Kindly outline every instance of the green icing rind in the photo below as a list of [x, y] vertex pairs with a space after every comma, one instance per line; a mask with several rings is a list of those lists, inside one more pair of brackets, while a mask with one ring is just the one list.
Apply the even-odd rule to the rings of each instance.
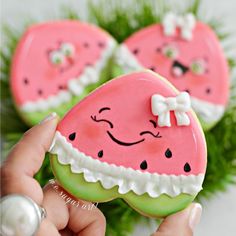
[[112, 60], [110, 59], [105, 68], [102, 70], [99, 81], [97, 83], [91, 84], [87, 86], [86, 87], [83, 92], [80, 96], [72, 96], [72, 98], [68, 103], [64, 103], [57, 107], [53, 109], [45, 110], [47, 111], [31, 112], [24, 112], [20, 110], [20, 109], [16, 107], [17, 110], [22, 118], [25, 122], [27, 124], [30, 126], [37, 124], [52, 112], [56, 112], [57, 113], [59, 117], [63, 117], [67, 111], [68, 111], [75, 105], [92, 91], [104, 83], [109, 80], [110, 70], [112, 64]]
[[121, 198], [125, 200], [131, 207], [135, 209], [142, 214], [150, 217], [161, 218], [177, 212], [185, 208], [194, 200], [195, 196], [187, 194], [181, 194], [175, 197], [171, 197], [165, 194], [163, 194], [156, 198], [151, 198], [148, 194], [138, 195], [131, 191], [126, 194], [122, 194], [118, 193], [118, 187], [114, 187], [110, 189], [104, 189], [100, 182], [93, 183], [87, 182], [85, 180], [82, 173], [80, 174], [75, 174], [71, 172], [69, 165], [63, 165], [58, 162], [57, 155], [53, 154], [50, 154], [50, 161], [53, 173], [57, 180], [64, 189], [77, 198], [93, 202], [104, 202], [109, 201], [116, 198]]

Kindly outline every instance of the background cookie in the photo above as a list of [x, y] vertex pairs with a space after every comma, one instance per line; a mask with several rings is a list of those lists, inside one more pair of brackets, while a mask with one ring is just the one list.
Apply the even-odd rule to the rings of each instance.
[[146, 71], [122, 76], [105, 84], [86, 97], [71, 110], [67, 114], [59, 123], [51, 151], [51, 164], [54, 175], [64, 189], [76, 197], [93, 202], [104, 202], [116, 198], [122, 198], [135, 209], [145, 215], [157, 217], [163, 217], [186, 207], [195, 197], [202, 188], [202, 184], [206, 168], [206, 147], [204, 135], [197, 119], [190, 107], [190, 101], [188, 93], [180, 93], [167, 81], [154, 73]]
[[16, 50], [13, 62], [11, 81], [11, 87], [16, 106], [20, 113], [27, 123], [32, 125], [37, 123], [51, 111], [55, 111], [61, 116], [90, 91], [107, 79], [107, 67], [115, 45], [115, 41], [108, 33], [97, 27], [77, 21], [68, 21], [51, 22], [35, 25], [29, 28], [20, 41]]
[[191, 14], [187, 14], [183, 16], [178, 16], [171, 13], [167, 13], [164, 18], [162, 24], [156, 24], [145, 28], [130, 36], [120, 47], [116, 55], [118, 65], [121, 67], [121, 72], [133, 71], [144, 67], [152, 70], [167, 78], [174, 86], [181, 91], [187, 91], [191, 96], [192, 106], [199, 118], [205, 130], [211, 128], [222, 116], [227, 104], [229, 89], [229, 78], [226, 59], [223, 54], [220, 44], [213, 30], [207, 25], [200, 22], [195, 22], [195, 17]]

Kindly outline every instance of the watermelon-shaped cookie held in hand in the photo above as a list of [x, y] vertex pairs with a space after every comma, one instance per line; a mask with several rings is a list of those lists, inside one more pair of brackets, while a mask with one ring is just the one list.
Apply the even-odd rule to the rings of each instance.
[[17, 47], [14, 58], [12, 68], [11, 83], [12, 93], [15, 101], [15, 105], [26, 122], [31, 125], [39, 122], [44, 116], [53, 111], [56, 111], [61, 116], [89, 92], [100, 84], [108, 79], [108, 70], [110, 59], [116, 44], [112, 37], [101, 29], [91, 25], [77, 21], [71, 21], [67, 20], [65, 21], [51, 22], [35, 25], [29, 28], [20, 41]]
[[51, 149], [51, 164], [54, 175], [62, 187], [75, 197], [94, 202], [103, 202], [118, 198], [122, 198], [132, 207], [144, 215], [155, 217], [163, 217], [183, 209], [190, 204], [201, 189], [206, 167], [206, 146], [203, 132], [195, 114], [191, 109], [189, 96], [187, 92], [180, 93], [166, 80], [153, 72], [145, 71], [119, 77], [108, 82], [97, 89], [72, 108], [59, 123]]
[[163, 24], [155, 24], [141, 30], [130, 36], [120, 47], [116, 54], [117, 63], [123, 72], [133, 71], [144, 67], [152, 70], [167, 78], [174, 86], [181, 91], [186, 91], [190, 94], [193, 108], [197, 114], [205, 130], [211, 128], [222, 116], [227, 105], [229, 86], [228, 66], [218, 39], [212, 29], [207, 25], [196, 20], [192, 14], [188, 14], [184, 16], [177, 16], [172, 13], [168, 13], [163, 19]]

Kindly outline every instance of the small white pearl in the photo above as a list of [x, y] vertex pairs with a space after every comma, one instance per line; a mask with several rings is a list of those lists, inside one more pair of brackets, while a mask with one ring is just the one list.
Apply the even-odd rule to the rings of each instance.
[[1, 223], [0, 234], [6, 236], [31, 236], [35, 234], [38, 229], [41, 222], [41, 210], [30, 198], [19, 195], [13, 194], [5, 197], [1, 199], [0, 206], [0, 214], [2, 221]]

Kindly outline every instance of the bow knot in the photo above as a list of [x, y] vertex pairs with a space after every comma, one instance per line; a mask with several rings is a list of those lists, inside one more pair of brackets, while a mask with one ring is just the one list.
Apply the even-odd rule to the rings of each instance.
[[189, 13], [183, 16], [179, 16], [173, 13], [174, 12], [170, 12], [165, 15], [163, 20], [164, 34], [168, 36], [172, 36], [175, 34], [176, 30], [176, 28], [179, 28], [181, 33], [181, 37], [186, 40], [191, 40], [192, 38], [192, 32], [196, 24], [196, 20], [193, 14], [191, 13]]
[[177, 106], [177, 102], [175, 98], [171, 97], [169, 98], [167, 98], [166, 101], [167, 107], [169, 107], [169, 110], [175, 110]]
[[162, 127], [165, 126], [171, 127], [170, 118], [170, 111], [174, 111], [175, 116], [177, 121], [177, 125], [180, 126], [187, 126], [190, 124], [190, 120], [187, 114], [185, 113], [190, 110], [191, 106], [190, 97], [188, 93], [186, 92], [181, 92], [180, 94], [175, 97], [168, 97], [166, 98], [159, 94], [154, 94], [152, 97], [151, 103], [152, 111], [153, 115], [158, 116], [158, 126]]

